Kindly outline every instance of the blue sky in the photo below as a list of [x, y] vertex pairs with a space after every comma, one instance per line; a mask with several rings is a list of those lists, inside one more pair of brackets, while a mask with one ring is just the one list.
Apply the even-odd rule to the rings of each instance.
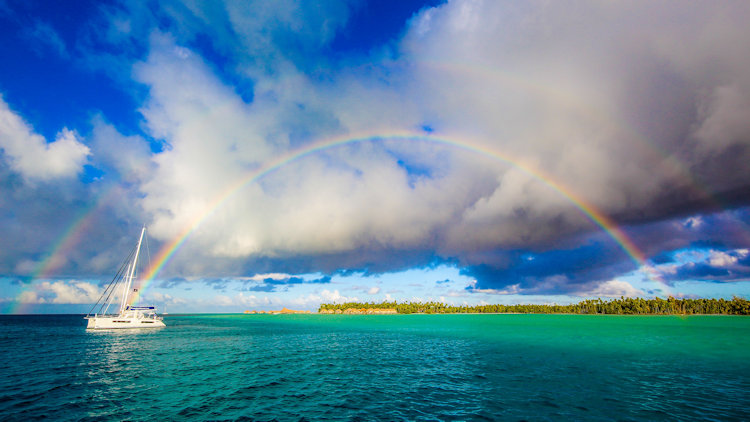
[[329, 301], [438, 300], [450, 303], [568, 303], [591, 297], [748, 297], [750, 293], [750, 57], [750, 6], [735, 1], [701, 4], [667, 1], [602, 2], [355, 1], [289, 2], [34, 2], [0, 0], [0, 312], [86, 312], [115, 272], [144, 223], [148, 228], [152, 265], [186, 230], [189, 234], [145, 288], [143, 300], [175, 312], [229, 312], [287, 307], [312, 310]]

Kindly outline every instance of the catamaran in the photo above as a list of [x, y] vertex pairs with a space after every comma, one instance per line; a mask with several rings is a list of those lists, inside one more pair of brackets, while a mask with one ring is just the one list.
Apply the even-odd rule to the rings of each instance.
[[[156, 314], [156, 308], [152, 306], [134, 306], [130, 305], [131, 296], [138, 292], [138, 288], [132, 288], [136, 275], [136, 269], [141, 247], [146, 229], [144, 225], [137, 244], [126, 259], [110, 283], [85, 318], [87, 322], [87, 329], [117, 329], [152, 328], [165, 327], [163, 319]], [[122, 291], [117, 314], [108, 314], [109, 309], [117, 298], [118, 289]], [[92, 315], [98, 305], [98, 311]]]

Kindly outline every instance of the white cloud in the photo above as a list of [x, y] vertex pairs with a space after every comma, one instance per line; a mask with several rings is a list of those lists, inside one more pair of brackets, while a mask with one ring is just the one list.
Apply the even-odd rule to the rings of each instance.
[[695, 217], [690, 217], [685, 219], [681, 222], [684, 227], [690, 229], [697, 229], [701, 228], [704, 224], [704, 219], [700, 216], [693, 216]]
[[54, 282], [43, 282], [41, 286], [41, 290], [47, 290], [53, 292], [55, 296], [52, 302], [55, 303], [94, 303], [100, 296], [100, 289], [96, 285], [86, 282], [72, 282], [66, 283], [62, 281]]
[[359, 299], [356, 297], [349, 297], [341, 295], [338, 290], [330, 291], [324, 288], [319, 295], [321, 300], [327, 303], [336, 303], [355, 302], [359, 302]]
[[21, 293], [18, 297], [18, 302], [26, 304], [37, 304], [46, 303], [46, 300], [38, 295], [35, 291], [27, 290]]
[[89, 148], [78, 140], [76, 134], [65, 127], [58, 133], [54, 142], [48, 144], [43, 137], [33, 132], [32, 128], [17, 114], [12, 111], [7, 103], [0, 96], [0, 150], [12, 169], [31, 181], [43, 181], [74, 176], [80, 172], [90, 153]]
[[498, 295], [510, 295], [519, 294], [523, 292], [523, 290], [519, 284], [513, 284], [506, 287], [502, 289], [472, 289], [472, 292], [476, 293], [480, 293]]
[[154, 166], [151, 160], [152, 156], [148, 143], [141, 136], [124, 136], [112, 125], [106, 122], [102, 116], [97, 116], [92, 120], [93, 128], [91, 136], [91, 145], [97, 164], [101, 166], [107, 166], [115, 170], [122, 181], [129, 183], [139, 183], [149, 180], [153, 175]]
[[217, 295], [205, 300], [197, 301], [201, 306], [210, 305], [215, 305], [223, 307], [248, 308], [259, 307], [280, 306], [281, 302], [276, 298], [270, 298], [266, 296], [259, 297], [254, 295], [246, 295], [243, 291], [231, 296], [227, 295]]
[[711, 250], [709, 254], [708, 261], [709, 264], [714, 267], [729, 267], [737, 264], [739, 260], [747, 257], [750, 252], [750, 249], [738, 249], [731, 252], [725, 252], [721, 251]]
[[256, 274], [251, 277], [246, 277], [242, 279], [244, 279], [261, 282], [268, 279], [279, 280], [286, 280], [295, 276], [290, 274], [284, 273], [265, 273], [263, 274]]
[[186, 304], [187, 300], [183, 298], [178, 297], [174, 297], [169, 294], [158, 292], [148, 292], [146, 296], [142, 301], [145, 302], [154, 302], [157, 304], [168, 304], [177, 305]]
[[596, 285], [592, 290], [576, 292], [575, 295], [586, 297], [634, 297], [643, 296], [644, 292], [634, 287], [628, 282], [617, 280], [611, 280]]
[[38, 284], [34, 284], [30, 290], [23, 291], [19, 297], [19, 302], [41, 304], [45, 303], [60, 304], [94, 304], [101, 294], [99, 287], [91, 283], [79, 281], [64, 281], [44, 281]]
[[370, 295], [375, 295], [379, 293], [381, 289], [380, 288], [380, 287], [375, 286], [371, 288], [366, 292]]
[[238, 303], [232, 297], [225, 295], [217, 295], [213, 297], [212, 303], [220, 306], [226, 306], [224, 307], [236, 305]]
[[[275, 172], [264, 179], [265, 186], [249, 186], [228, 197], [191, 239], [215, 255], [238, 258], [256, 255], [275, 256], [302, 253], [343, 252], [372, 245], [393, 245], [404, 247], [421, 243], [436, 226], [450, 217], [467, 193], [461, 178], [419, 182], [411, 186], [406, 173], [384, 146], [366, 144], [361, 146], [345, 147], [301, 160]], [[154, 158], [157, 168], [152, 179], [143, 184], [144, 197], [141, 203], [145, 210], [153, 215], [152, 234], [163, 239], [175, 236], [215, 206], [216, 199], [263, 162], [286, 153], [291, 136], [286, 130], [291, 104], [304, 104], [314, 110], [321, 105], [313, 86], [303, 78], [288, 77], [278, 81], [273, 102], [257, 98], [252, 105], [244, 104], [230, 88], [222, 85], [194, 55], [176, 54], [170, 38], [156, 35], [149, 60], [136, 66], [136, 75], [151, 87], [151, 99], [142, 110], [152, 135], [163, 138], [171, 146]], [[430, 157], [440, 153], [428, 145], [424, 150]], [[316, 131], [316, 121], [310, 120], [306, 130]], [[295, 89], [286, 88], [289, 83], [295, 84]], [[325, 115], [325, 109], [314, 112]]]

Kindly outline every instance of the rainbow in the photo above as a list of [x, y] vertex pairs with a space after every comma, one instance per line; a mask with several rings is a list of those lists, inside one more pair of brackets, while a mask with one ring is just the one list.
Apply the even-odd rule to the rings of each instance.
[[368, 142], [401, 141], [408, 142], [418, 141], [447, 146], [483, 155], [512, 166], [550, 187], [566, 198], [573, 204], [590, 220], [605, 231], [639, 267], [648, 265], [644, 254], [618, 225], [608, 216], [567, 187], [555, 181], [551, 175], [520, 160], [487, 148], [478, 143], [463, 140], [459, 142], [450, 137], [419, 133], [403, 132], [384, 134], [367, 134], [326, 139], [289, 152], [266, 163], [235, 181], [214, 197], [202, 213], [198, 214], [179, 234], [161, 248], [151, 266], [145, 274], [138, 293], [131, 298], [131, 303], [135, 303], [142, 293], [185, 242], [192, 233], [229, 198], [246, 186], [255, 182], [287, 164], [325, 150], [346, 145]]
[[29, 290], [33, 281], [49, 277], [65, 263], [64, 258], [81, 240], [86, 232], [87, 233], [91, 226], [97, 211], [105, 204], [112, 195], [117, 185], [113, 184], [102, 192], [98, 196], [88, 207], [84, 208], [59, 236], [45, 259], [39, 262], [29, 276], [29, 281], [17, 296], [15, 301], [12, 302], [7, 309], [7, 313], [16, 314], [25, 312], [29, 304], [25, 304], [20, 301], [22, 295]]

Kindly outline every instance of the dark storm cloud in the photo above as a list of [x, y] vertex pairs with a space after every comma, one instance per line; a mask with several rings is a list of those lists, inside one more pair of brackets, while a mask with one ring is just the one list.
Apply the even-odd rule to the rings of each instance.
[[745, 258], [738, 260], [737, 264], [730, 266], [715, 266], [708, 263], [692, 263], [682, 265], [676, 268], [674, 272], [667, 275], [664, 278], [670, 281], [695, 280], [702, 281], [730, 282], [737, 281], [746, 281], [750, 280], [750, 259]]
[[607, 239], [591, 240], [574, 249], [561, 249], [537, 253], [525, 252], [509, 252], [503, 265], [484, 264], [464, 267], [460, 273], [475, 278], [476, 283], [466, 288], [470, 291], [494, 290], [523, 294], [563, 294], [580, 291], [585, 286], [593, 282], [611, 280], [617, 276], [636, 269], [637, 265], [624, 251]]
[[714, 248], [720, 250], [729, 250], [747, 247], [750, 243], [750, 207], [732, 209], [671, 219], [650, 223], [632, 227], [629, 231], [630, 235], [636, 244], [656, 264], [662, 264], [670, 261], [671, 251], [689, 248]]
[[[657, 266], [660, 281], [670, 284], [684, 280], [723, 281], [746, 281], [750, 276], [746, 249], [750, 242], [750, 208], [741, 208], [704, 215], [667, 220], [626, 228], [626, 232], [645, 255], [651, 265]], [[581, 240], [582, 246], [568, 249], [564, 248], [536, 253], [530, 251], [510, 252], [485, 260], [488, 264], [467, 266], [462, 270], [463, 274], [476, 278], [477, 284], [468, 287], [468, 291], [489, 289], [503, 291], [515, 285], [519, 293], [560, 294], [578, 292], [593, 282], [610, 280], [636, 269], [638, 265], [613, 239], [598, 233], [593, 239]], [[707, 257], [704, 261], [687, 263], [676, 260], [675, 251], [688, 251], [692, 250], [711, 250], [714, 254], [713, 264]]]

